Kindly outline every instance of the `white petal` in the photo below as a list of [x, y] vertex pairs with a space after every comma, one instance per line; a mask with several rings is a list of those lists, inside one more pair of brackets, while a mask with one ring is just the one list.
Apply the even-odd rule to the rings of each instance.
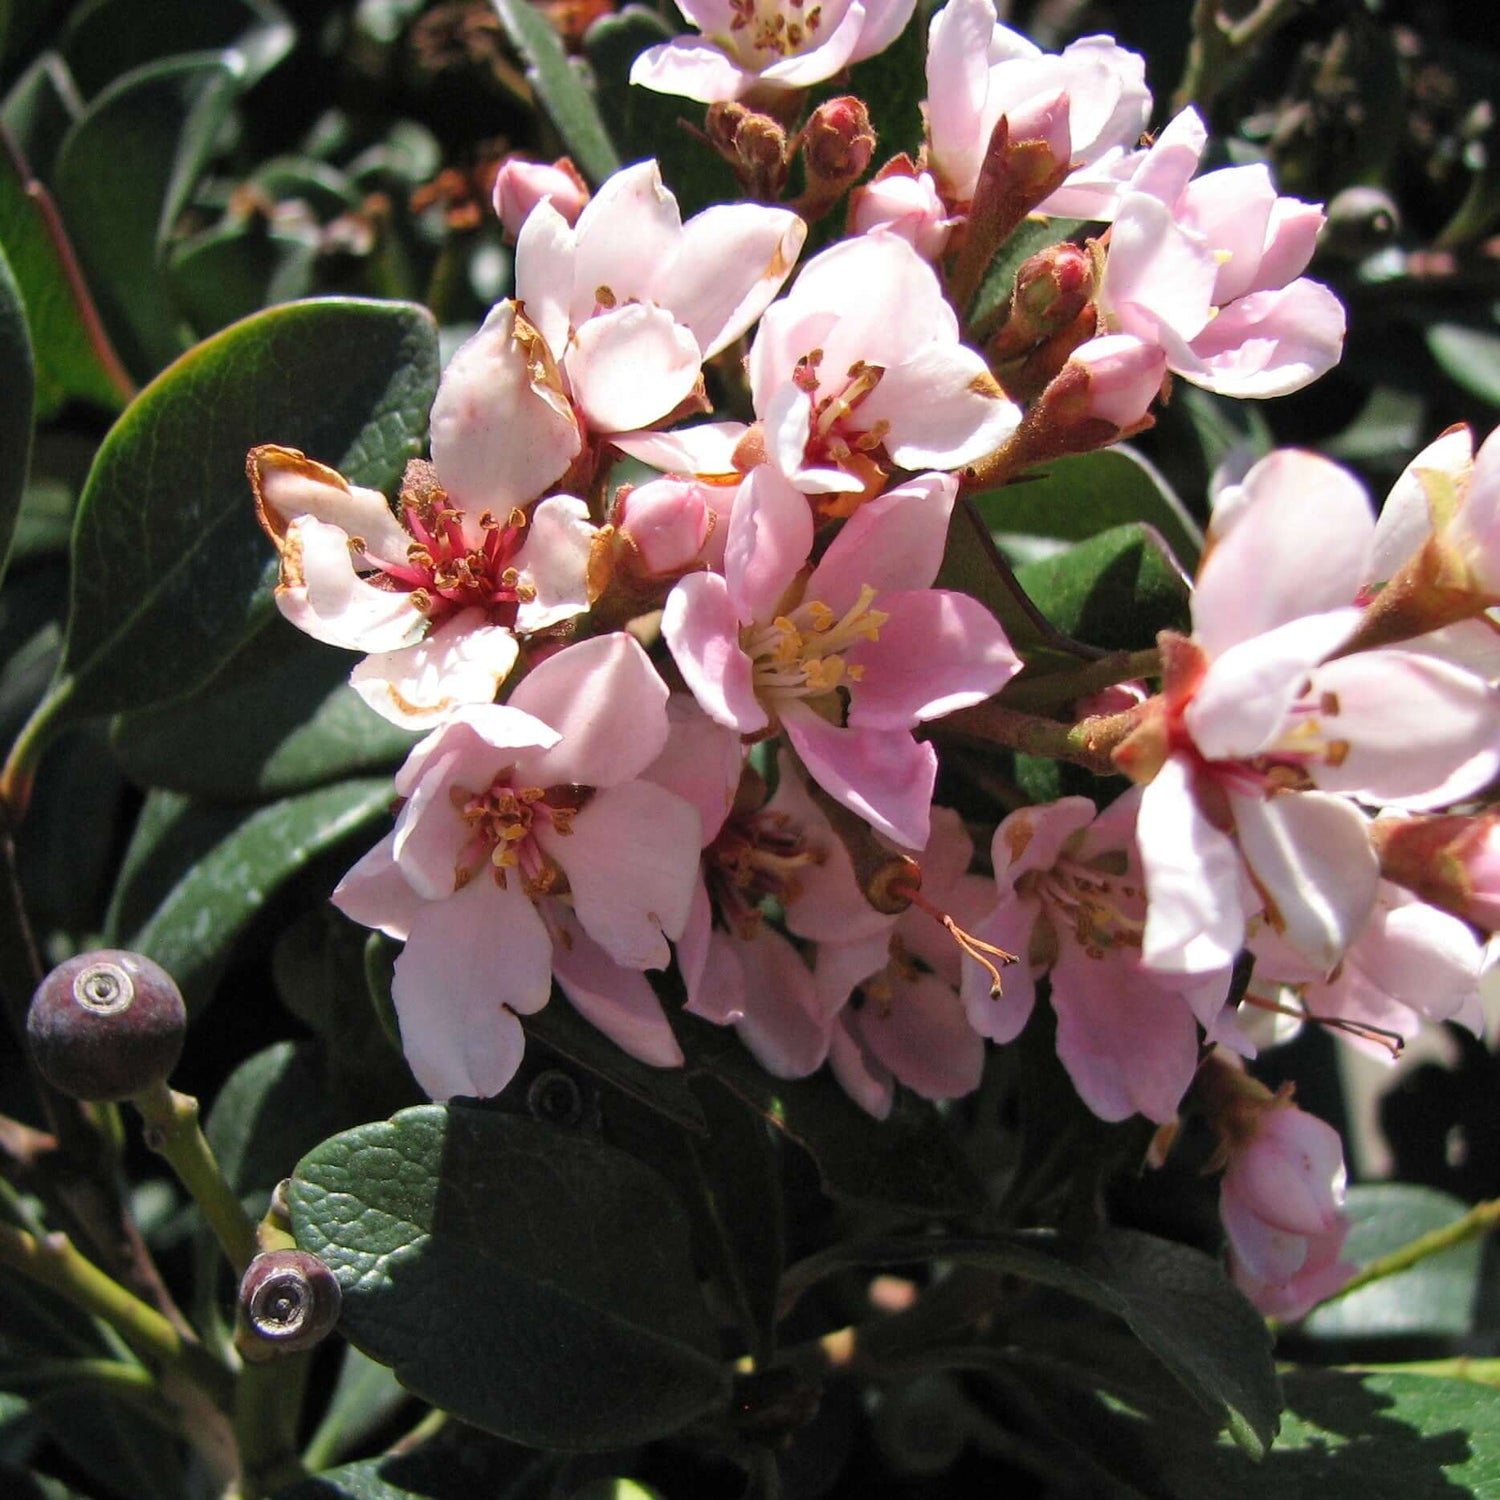
[[351, 672], [351, 684], [367, 704], [388, 721], [413, 730], [432, 729], [461, 705], [491, 703], [515, 663], [519, 650], [511, 630], [487, 624], [479, 610], [466, 610], [449, 620], [422, 641], [398, 651], [369, 655]]

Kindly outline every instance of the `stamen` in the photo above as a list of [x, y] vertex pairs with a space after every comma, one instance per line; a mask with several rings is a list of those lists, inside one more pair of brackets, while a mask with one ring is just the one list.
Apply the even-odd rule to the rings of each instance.
[[981, 939], [963, 929], [951, 915], [940, 910], [924, 898], [916, 886], [903, 883], [893, 888], [893, 892], [903, 897], [942, 925], [964, 953], [970, 957], [988, 972], [991, 978], [990, 999], [999, 999], [1003, 992], [999, 968], [1017, 962], [1018, 955]]
[[1405, 1038], [1396, 1031], [1341, 1017], [1319, 1016], [1304, 1007], [1296, 1008], [1252, 994], [1246, 994], [1243, 1003], [1265, 1011], [1344, 1033], [1386, 1048], [1395, 1060], [1404, 1052]]

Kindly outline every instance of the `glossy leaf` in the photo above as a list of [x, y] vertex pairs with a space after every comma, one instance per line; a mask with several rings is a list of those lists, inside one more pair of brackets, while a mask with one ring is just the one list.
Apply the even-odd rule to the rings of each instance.
[[217, 800], [244, 800], [289, 794], [342, 778], [395, 767], [420, 737], [375, 715], [347, 683], [354, 656], [314, 642], [278, 617], [195, 695], [159, 707], [116, 717], [111, 728], [111, 742], [127, 773], [142, 786], [166, 788]]
[[234, 48], [243, 60], [248, 81], [255, 81], [285, 56], [295, 41], [295, 30], [279, 7], [266, 0], [93, 0], [74, 7], [60, 45], [84, 94], [90, 97], [127, 71], [168, 55]]
[[826, 1071], [804, 1080], [779, 1080], [763, 1071], [732, 1032], [683, 1015], [676, 1024], [690, 1073], [703, 1071], [756, 1109], [772, 1125], [803, 1147], [813, 1159], [826, 1192], [837, 1198], [928, 1213], [963, 1213], [975, 1210], [983, 1194], [953, 1135], [934, 1107], [902, 1091], [886, 1121], [876, 1122], [855, 1105]]
[[408, 1389], [472, 1424], [529, 1445], [575, 1450], [624, 1446], [670, 1433], [724, 1401], [728, 1393], [691, 1262], [684, 1213], [653, 1172], [631, 1157], [587, 1137], [516, 1117], [458, 1106], [424, 1106], [332, 1138], [299, 1163], [288, 1190], [296, 1239], [335, 1269], [344, 1292], [341, 1329], [371, 1357], [391, 1366]]
[[0, 245], [0, 365], [7, 373], [7, 397], [0, 405], [0, 577], [4, 576], [26, 484], [30, 453], [35, 394], [35, 367], [24, 302], [4, 252]]
[[291, 265], [299, 267], [309, 263], [316, 249], [306, 235], [278, 232], [257, 216], [244, 223], [224, 224], [173, 244], [168, 251], [168, 272], [173, 296], [192, 326], [202, 335], [210, 335], [275, 300], [270, 289]]
[[44, 714], [51, 721], [144, 707], [187, 694], [216, 672], [269, 619], [272, 608], [265, 582], [274, 553], [255, 520], [244, 473], [245, 453], [255, 443], [273, 441], [301, 449], [364, 485], [390, 489], [420, 445], [437, 380], [436, 334], [429, 315], [412, 305], [329, 299], [275, 308], [227, 329], [177, 362], [144, 392], [105, 438], [81, 498], [74, 536], [73, 594], [64, 660]]
[[53, 185], [58, 204], [105, 319], [129, 367], [141, 378], [154, 374], [186, 348], [191, 340], [171, 295], [160, 250], [161, 239], [175, 221], [206, 162], [235, 95], [243, 83], [243, 63], [235, 52], [190, 54], [147, 64], [110, 84], [63, 140], [58, 153]]
[[1203, 545], [1202, 533], [1177, 496], [1146, 460], [1126, 446], [1117, 446], [1088, 454], [1058, 459], [1029, 472], [1016, 483], [975, 496], [975, 504], [993, 532], [1000, 538], [1014, 535], [1075, 541], [1090, 537], [1102, 530], [1135, 522], [1151, 525], [1165, 538], [1185, 570], [1195, 566]]
[[343, 782], [279, 801], [251, 812], [186, 871], [125, 945], [149, 955], [175, 976], [191, 1009], [203, 1003], [236, 942], [276, 890], [317, 856], [382, 820], [389, 808], [390, 784], [384, 777]]
[[1500, 337], [1489, 327], [1477, 327], [1456, 323], [1437, 323], [1426, 330], [1428, 348], [1439, 367], [1462, 389], [1493, 406], [1500, 407]]
[[44, 180], [49, 177], [57, 149], [63, 137], [84, 111], [84, 104], [64, 59], [54, 51], [47, 51], [38, 56], [10, 88], [0, 106], [0, 120], [18, 151]]
[[494, 0], [495, 8], [508, 36], [527, 64], [527, 74], [542, 105], [578, 168], [596, 186], [620, 166], [620, 159], [601, 118], [596, 103], [566, 55], [557, 32], [541, 12], [527, 0]]
[[134, 386], [108, 339], [51, 196], [32, 175], [29, 165], [4, 138], [0, 138], [0, 238], [25, 303], [36, 357], [37, 413], [40, 419], [52, 414], [71, 397], [111, 410], [123, 408]]
[[[1315, 1338], [1364, 1339], [1404, 1335], [1459, 1336], [1473, 1333], [1479, 1296], [1483, 1244], [1472, 1238], [1395, 1275], [1381, 1279], [1314, 1311], [1299, 1330]], [[1353, 1223], [1340, 1258], [1361, 1267], [1463, 1217], [1469, 1206], [1451, 1195], [1421, 1186], [1395, 1183], [1373, 1183], [1353, 1186], [1346, 1195], [1345, 1212]]]
[[1234, 1496], [1236, 1500], [1377, 1500], [1387, 1496], [1426, 1500], [1485, 1500], [1500, 1490], [1500, 1403], [1493, 1388], [1473, 1382], [1422, 1375], [1309, 1369], [1289, 1372], [1285, 1378], [1287, 1408], [1276, 1446], [1259, 1465], [1225, 1445], [1206, 1451], [1166, 1438], [1161, 1445], [1161, 1476], [1178, 1500], [1201, 1500], [1205, 1496]]
[[898, 1266], [916, 1261], [942, 1260], [1035, 1281], [1118, 1316], [1179, 1381], [1200, 1407], [1227, 1426], [1236, 1443], [1254, 1458], [1264, 1454], [1276, 1432], [1281, 1397], [1271, 1356], [1271, 1339], [1263, 1321], [1214, 1260], [1194, 1249], [1133, 1230], [1107, 1229], [1087, 1237], [1068, 1237], [1045, 1231], [1024, 1231], [994, 1236], [912, 1238], [841, 1245], [812, 1258], [787, 1276], [788, 1290], [798, 1291], [830, 1271], [845, 1266]]

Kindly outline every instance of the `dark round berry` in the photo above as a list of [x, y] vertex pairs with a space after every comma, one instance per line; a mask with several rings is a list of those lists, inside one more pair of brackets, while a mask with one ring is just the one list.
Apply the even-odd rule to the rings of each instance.
[[259, 1253], [251, 1262], [240, 1283], [239, 1304], [247, 1330], [266, 1355], [296, 1352], [316, 1345], [332, 1330], [338, 1319], [342, 1293], [334, 1273], [315, 1255], [295, 1248]]
[[1328, 253], [1345, 260], [1357, 260], [1384, 248], [1396, 239], [1400, 230], [1399, 211], [1391, 198], [1377, 187], [1353, 186], [1338, 193], [1328, 206], [1326, 220], [1320, 236], [1320, 247]]
[[51, 971], [34, 994], [27, 1017], [27, 1034], [35, 1061], [43, 1076], [62, 1093], [83, 1101], [98, 1102], [123, 1100], [166, 1081], [181, 1055], [188, 1021], [182, 995], [170, 975], [148, 957], [124, 950], [99, 950], [74, 956]]

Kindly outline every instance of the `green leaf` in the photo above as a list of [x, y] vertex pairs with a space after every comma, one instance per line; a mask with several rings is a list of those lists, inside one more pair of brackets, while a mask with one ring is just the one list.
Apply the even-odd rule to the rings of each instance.
[[84, 400], [114, 412], [124, 406], [134, 387], [105, 333], [52, 199], [11, 144], [0, 136], [0, 238], [25, 303], [37, 364], [37, 417], [51, 416], [69, 397]]
[[153, 913], [133, 934], [126, 946], [149, 955], [175, 976], [191, 1009], [197, 1009], [206, 999], [232, 949], [272, 894], [316, 857], [369, 828], [387, 814], [391, 792], [387, 778], [347, 781], [272, 803], [246, 816], [179, 879]]
[[[1350, 1339], [1421, 1334], [1459, 1336], [1474, 1332], [1476, 1306], [1479, 1297], [1483, 1243], [1472, 1238], [1392, 1276], [1381, 1279], [1312, 1312], [1299, 1331], [1316, 1338]], [[1353, 1223], [1340, 1258], [1362, 1267], [1435, 1229], [1444, 1228], [1464, 1216], [1469, 1206], [1457, 1198], [1427, 1187], [1393, 1183], [1371, 1183], [1349, 1189], [1344, 1211]]]
[[972, 305], [968, 325], [972, 326], [1008, 305], [1019, 267], [1034, 254], [1066, 240], [1072, 240], [1085, 221], [1034, 216], [1024, 220], [1000, 248], [988, 266]]
[[769, 1075], [755, 1062], [734, 1033], [686, 1015], [674, 1019], [690, 1072], [708, 1074], [756, 1109], [768, 1122], [803, 1147], [813, 1159], [826, 1192], [837, 1198], [927, 1213], [971, 1213], [982, 1200], [982, 1190], [949, 1129], [933, 1106], [901, 1090], [888, 1119], [877, 1122], [855, 1105], [826, 1071], [804, 1080], [779, 1080]]
[[370, 1356], [392, 1367], [407, 1388], [471, 1424], [530, 1445], [571, 1450], [623, 1447], [673, 1432], [727, 1399], [727, 1374], [711, 1352], [714, 1342], [690, 1257], [686, 1216], [655, 1174], [632, 1157], [587, 1137], [513, 1116], [461, 1107], [423, 1106], [332, 1138], [299, 1163], [288, 1194], [297, 1241], [331, 1265], [344, 1289], [341, 1330]]
[[1472, 1382], [1398, 1373], [1364, 1373], [1329, 1370], [1294, 1370], [1284, 1377], [1287, 1408], [1275, 1448], [1256, 1465], [1226, 1445], [1203, 1451], [1162, 1434], [1160, 1474], [1180, 1500], [1202, 1500], [1206, 1496], [1233, 1496], [1237, 1500], [1383, 1500], [1386, 1496], [1425, 1500], [1487, 1500], [1500, 1492], [1500, 1401], [1492, 1388]]
[[84, 104], [63, 58], [53, 50], [39, 55], [11, 87], [0, 107], [0, 120], [18, 151], [44, 180], [49, 179], [57, 150], [63, 137], [84, 111]]
[[974, 503], [997, 537], [1022, 536], [1079, 541], [1108, 528], [1138, 522], [1153, 526], [1169, 544], [1183, 568], [1193, 569], [1202, 550], [1203, 535], [1178, 497], [1149, 463], [1128, 447], [1119, 445], [1096, 452], [1059, 459], [1007, 486], [974, 496]]
[[388, 1368], [370, 1359], [354, 1346], [345, 1344], [338, 1378], [327, 1408], [305, 1451], [304, 1462], [315, 1469], [320, 1459], [348, 1451], [363, 1444], [391, 1419], [398, 1408], [411, 1398]]
[[171, 55], [234, 48], [242, 57], [248, 82], [256, 81], [291, 50], [296, 32], [280, 9], [266, 0], [92, 0], [74, 7], [60, 45], [85, 96], [91, 97], [125, 72]]
[[106, 88], [59, 146], [53, 185], [57, 202], [103, 314], [130, 368], [142, 375], [155, 374], [191, 342], [171, 295], [161, 248], [208, 159], [218, 132], [243, 81], [243, 63], [235, 52], [171, 56], [128, 73]]
[[1493, 406], [1500, 406], [1500, 337], [1489, 326], [1477, 327], [1454, 323], [1436, 323], [1426, 329], [1426, 339], [1429, 351], [1440, 368], [1462, 389]]
[[168, 250], [168, 272], [172, 294], [190, 323], [201, 334], [207, 335], [253, 313], [273, 300], [270, 288], [287, 270], [309, 264], [317, 249], [307, 235], [277, 230], [258, 215], [245, 222], [227, 223], [173, 243]]
[[738, 196], [732, 169], [712, 148], [682, 127], [686, 109], [694, 108], [681, 98], [628, 83], [631, 64], [646, 48], [669, 40], [675, 32], [657, 13], [637, 3], [596, 20], [584, 37], [584, 50], [595, 75], [600, 108], [610, 121], [625, 161], [657, 158], [666, 184], [675, 193], [684, 219], [714, 203], [731, 202]]
[[111, 726], [111, 743], [128, 775], [142, 786], [172, 789], [215, 800], [248, 800], [289, 794], [331, 781], [395, 767], [420, 737], [375, 715], [347, 683], [352, 656], [315, 642], [279, 618], [238, 652], [231, 662], [194, 695], [162, 706], [116, 717]]
[[73, 545], [73, 591], [67, 641], [58, 679], [31, 730], [34, 735], [69, 718], [137, 709], [185, 695], [212, 676], [269, 618], [273, 608], [265, 583], [275, 553], [256, 522], [244, 471], [246, 451], [255, 444], [273, 441], [301, 449], [362, 485], [391, 489], [421, 442], [438, 375], [435, 327], [428, 313], [412, 305], [329, 299], [275, 308], [229, 328], [186, 355], [149, 386], [105, 437], [80, 500]]
[[7, 396], [0, 404], [0, 579], [5, 573], [25, 489], [29, 463], [35, 396], [35, 367], [24, 302], [3, 249], [0, 245], [0, 369], [6, 370]]
[[1203, 1410], [1228, 1427], [1235, 1442], [1253, 1457], [1261, 1457], [1275, 1436], [1281, 1399], [1271, 1353], [1271, 1338], [1261, 1317], [1211, 1258], [1186, 1246], [1128, 1229], [1109, 1229], [1087, 1237], [1067, 1237], [1047, 1231], [1022, 1231], [991, 1237], [927, 1237], [845, 1244], [811, 1258], [787, 1276], [788, 1290], [799, 1291], [833, 1269], [850, 1266], [894, 1266], [938, 1259], [1038, 1282], [1118, 1316], [1178, 1380]]
[[621, 165], [594, 100], [565, 52], [556, 30], [537, 7], [524, 0], [493, 0], [506, 34], [527, 64], [527, 74], [542, 105], [579, 169], [596, 187]]

